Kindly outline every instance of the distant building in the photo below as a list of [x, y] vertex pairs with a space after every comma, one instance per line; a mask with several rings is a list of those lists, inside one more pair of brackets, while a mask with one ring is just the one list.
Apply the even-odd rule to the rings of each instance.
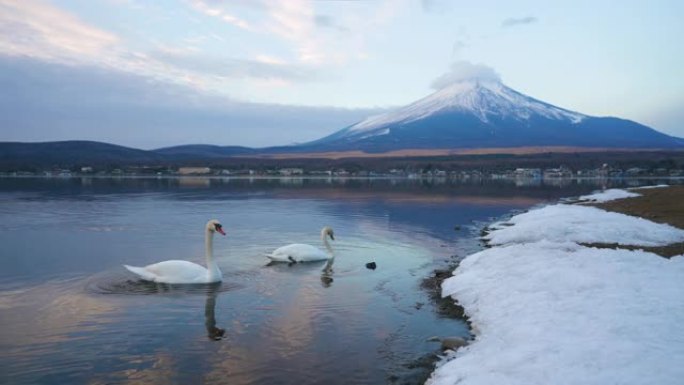
[[181, 175], [200, 175], [209, 174], [211, 171], [211, 169], [207, 167], [182, 167], [177, 172]]
[[326, 170], [314, 170], [309, 172], [310, 175], [319, 176], [328, 176], [332, 175], [332, 171]]
[[279, 174], [283, 176], [302, 175], [303, 173], [303, 169], [299, 168], [281, 168], [283, 169], [279, 169]]
[[518, 178], [541, 178], [542, 174], [541, 169], [527, 168], [517, 168], [514, 172], [515, 177]]
[[543, 178], [545, 179], [566, 178], [571, 178], [572, 176], [572, 171], [569, 169], [562, 167], [558, 168], [553, 168], [544, 170], [543, 174]]
[[647, 169], [637, 168], [639, 167], [634, 167], [626, 170], [625, 173], [629, 176], [637, 176], [641, 175], [646, 174]]
[[89, 166], [84, 166], [86, 167], [81, 167], [81, 172], [84, 173], [91, 173], [93, 172], [93, 168]]

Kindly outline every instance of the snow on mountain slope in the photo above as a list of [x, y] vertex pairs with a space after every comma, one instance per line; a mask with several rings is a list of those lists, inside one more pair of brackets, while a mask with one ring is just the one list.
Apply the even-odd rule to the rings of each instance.
[[611, 117], [594, 117], [557, 107], [517, 92], [493, 78], [479, 78], [450, 82], [432, 94], [411, 104], [386, 113], [371, 117], [317, 140], [300, 145], [296, 150], [303, 151], [338, 151], [359, 150], [369, 152], [383, 152], [406, 149], [503, 148], [533, 146], [563, 146], [617, 148], [684, 148], [684, 140], [661, 133], [651, 128], [632, 121]]
[[493, 81], [473, 80], [453, 84], [407, 106], [394, 111], [370, 117], [348, 128], [347, 133], [354, 136], [366, 131], [370, 136], [388, 134], [389, 130], [383, 128], [395, 124], [406, 124], [438, 113], [455, 111], [474, 114], [481, 122], [488, 123], [491, 117], [510, 118], [521, 121], [528, 120], [534, 116], [555, 120], [566, 120], [575, 123], [580, 122], [587, 116], [550, 105], [517, 92], [499, 82]]

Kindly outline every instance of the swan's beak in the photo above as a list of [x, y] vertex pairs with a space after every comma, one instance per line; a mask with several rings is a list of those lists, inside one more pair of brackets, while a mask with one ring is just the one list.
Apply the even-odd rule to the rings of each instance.
[[333, 234], [330, 234], [331, 241], [332, 239], [334, 242], [335, 239]]
[[223, 235], [227, 235], [226, 234], [223, 230], [222, 228], [216, 228], [216, 231]]

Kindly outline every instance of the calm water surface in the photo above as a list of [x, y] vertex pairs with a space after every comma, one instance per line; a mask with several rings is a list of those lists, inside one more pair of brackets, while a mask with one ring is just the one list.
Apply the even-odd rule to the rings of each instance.
[[[0, 383], [17, 384], [107, 384], [130, 383], [189, 384], [208, 383], [255, 384], [351, 384], [420, 383], [432, 369], [419, 363], [439, 350], [425, 339], [434, 335], [469, 335], [465, 322], [439, 316], [419, 282], [454, 257], [478, 250], [476, 235], [483, 223], [508, 213], [562, 197], [586, 193], [602, 186], [592, 183], [519, 186], [509, 183], [455, 183], [413, 180], [242, 180], [190, 178], [178, 179], [0, 179]], [[186, 259], [203, 264], [203, 229], [207, 219], [220, 218], [229, 235], [214, 239], [215, 256], [225, 276], [222, 285], [176, 286], [144, 283], [125, 271], [121, 264], [143, 265], [169, 259]], [[268, 266], [264, 253], [284, 244], [298, 242], [320, 245], [319, 232], [323, 224], [335, 228], [337, 257], [332, 275], [324, 276], [322, 263]], [[377, 262], [377, 270], [365, 269], [368, 262]]]

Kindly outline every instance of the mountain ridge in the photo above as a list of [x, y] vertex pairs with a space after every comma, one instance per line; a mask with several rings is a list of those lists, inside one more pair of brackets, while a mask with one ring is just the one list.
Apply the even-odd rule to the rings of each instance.
[[684, 146], [684, 140], [667, 135], [635, 122], [613, 117], [595, 117], [558, 107], [523, 94], [493, 80], [473, 80], [454, 83], [404, 107], [368, 118], [317, 140], [300, 145], [307, 148], [318, 147], [327, 150], [361, 150], [369, 152], [381, 152], [411, 148], [456, 148], [538, 146], [621, 147], [651, 147], [675, 148]]

